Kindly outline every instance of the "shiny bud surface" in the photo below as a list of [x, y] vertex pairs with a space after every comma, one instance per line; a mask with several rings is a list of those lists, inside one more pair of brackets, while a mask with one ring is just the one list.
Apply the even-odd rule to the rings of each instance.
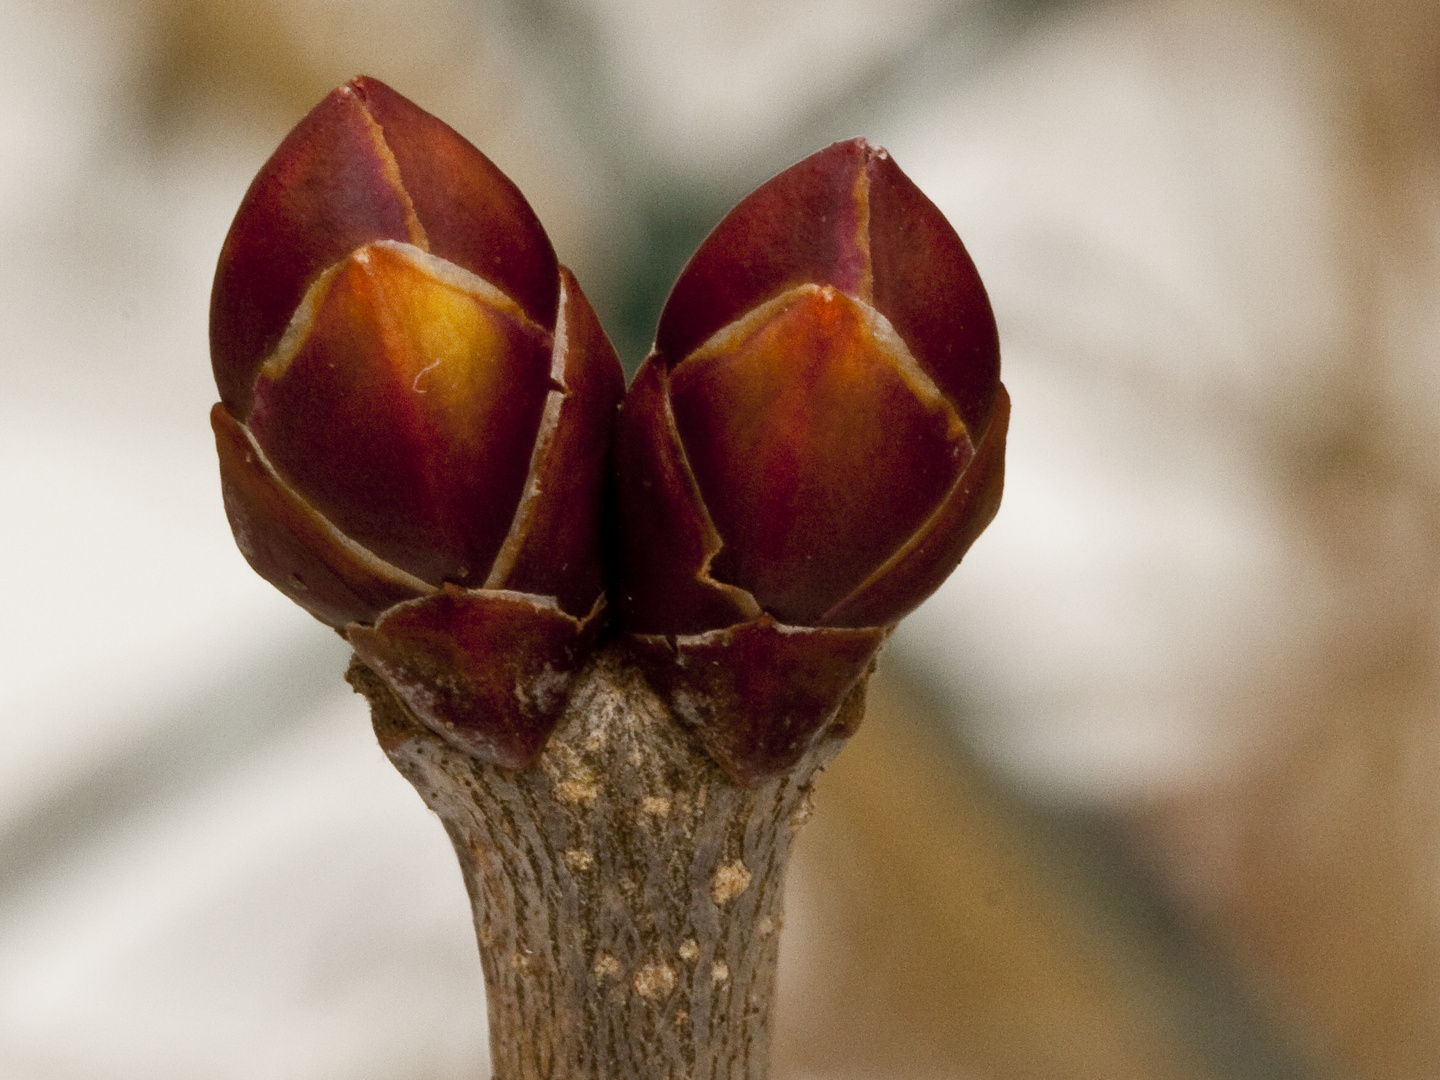
[[[701, 692], [696, 671], [736, 698], [736, 715], [746, 712], [745, 688], [769, 677], [717, 674], [733, 654], [757, 672], [757, 633], [788, 654], [809, 647], [846, 656], [845, 663], [811, 665], [834, 685], [811, 695], [837, 706], [869, 663], [839, 631], [869, 634], [873, 652], [888, 629], [936, 589], [999, 508], [1009, 401], [999, 380], [999, 348], [994, 319], [979, 276], [950, 224], [882, 150], [854, 140], [835, 144], [776, 176], [737, 205], [705, 241], [677, 282], [661, 317], [656, 343], [623, 404], [616, 453], [622, 560], [616, 598], [623, 626], [633, 635], [666, 640], [674, 661], [659, 663], [654, 640], [643, 648], [657, 679], [682, 693]], [[777, 770], [804, 750], [784, 754], [699, 724], [696, 728], [725, 767], [748, 781]], [[805, 721], [816, 738], [829, 717], [817, 714]]]
[[[557, 263], [549, 241], [523, 197], [488, 159], [447, 126], [377, 81], [360, 78], [328, 95], [287, 137], [247, 192], [223, 248], [211, 298], [211, 354], [222, 401], [213, 411], [227, 513], [242, 551], [257, 571], [320, 619], [340, 630], [423, 720], [480, 756], [511, 766], [533, 758], [563, 704], [563, 674], [576, 668], [603, 609], [600, 527], [604, 464], [623, 380], [618, 360], [572, 275]], [[433, 666], [437, 636], [459, 627], [470, 652], [466, 675], [442, 697], [421, 693], [414, 675]], [[504, 690], [474, 675], [482, 661], [514, 677]], [[519, 658], [522, 642], [540, 659]]]

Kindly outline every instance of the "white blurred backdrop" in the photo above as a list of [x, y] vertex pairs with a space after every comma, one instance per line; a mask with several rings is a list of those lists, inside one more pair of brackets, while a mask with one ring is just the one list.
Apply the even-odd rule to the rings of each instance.
[[[896, 633], [886, 663], [930, 693], [935, 720], [1020, 802], [1102, 819], [1176, 920], [1222, 962], [1313, 1074], [1425, 1078], [1440, 1069], [1436, 628], [1440, 407], [1439, 15], [1426, 3], [964, 0], [0, 0], [0, 924], [0, 1076], [16, 1080], [465, 1077], [484, 1067], [483, 997], [463, 889], [441, 830], [375, 747], [362, 704], [343, 683], [344, 645], [252, 575], [235, 549], [221, 510], [210, 432], [206, 316], [213, 262], [240, 195], [282, 134], [332, 86], [362, 72], [382, 78], [479, 144], [526, 192], [633, 368], [682, 259], [729, 204], [778, 169], [831, 140], [860, 133], [882, 143], [955, 224], [989, 285], [1015, 414], [1003, 511], [949, 583]], [[826, 884], [801, 876], [789, 990], [797, 1014], [825, 976], [826, 955], [805, 946], [807, 900]], [[845, 1066], [792, 1047], [794, 1069], [843, 1074]], [[998, 1057], [983, 1075], [1047, 1075]]]

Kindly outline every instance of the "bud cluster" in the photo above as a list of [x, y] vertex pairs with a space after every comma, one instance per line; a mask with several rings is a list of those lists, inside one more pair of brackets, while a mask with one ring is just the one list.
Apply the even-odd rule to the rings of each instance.
[[618, 359], [585, 297], [516, 187], [459, 134], [379, 82], [361, 78], [333, 92], [291, 132], [249, 188], [222, 250], [211, 303], [211, 354], [222, 401], [213, 410], [226, 510], [242, 553], [261, 575], [342, 635], [417, 717], [460, 748], [514, 769], [534, 761], [558, 719], [572, 678], [606, 624], [626, 637], [644, 670], [723, 769], [750, 784], [792, 766], [834, 723], [891, 627], [940, 585], [999, 507], [1008, 409], [994, 321], [980, 280], [953, 228], [883, 151], [858, 140], [835, 144], [780, 174], [743, 200], [715, 229], [680, 276], [661, 315], [655, 347], [627, 392]]

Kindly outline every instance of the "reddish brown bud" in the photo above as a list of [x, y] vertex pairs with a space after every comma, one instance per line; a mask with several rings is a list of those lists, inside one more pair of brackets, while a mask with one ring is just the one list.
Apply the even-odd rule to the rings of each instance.
[[[617, 466], [622, 563], [617, 600], [624, 626], [634, 634], [674, 637], [678, 667], [697, 671], [698, 649], [711, 649], [716, 632], [754, 669], [756, 634], [777, 635], [772, 648], [792, 655], [803, 640], [822, 652], [838, 646], [820, 629], [868, 629], [879, 637], [937, 588], [999, 508], [1009, 402], [999, 381], [999, 341], [986, 294], [964, 247], [942, 215], [881, 150], [855, 140], [835, 144], [780, 174], [743, 200], [712, 233], [682, 273], [662, 313], [656, 343], [622, 407]], [[763, 775], [776, 740], [704, 731], [701, 736], [736, 775]], [[828, 697], [832, 714], [856, 677], [838, 676]], [[761, 761], [736, 763], [735, 745], [751, 744]], [[746, 715], [754, 703], [736, 697], [734, 715]], [[743, 688], [753, 681], [737, 674], [726, 685]], [[840, 671], [816, 660], [813, 671]], [[828, 716], [810, 722], [817, 735]]]
[[[444, 124], [374, 80], [360, 79], [333, 92], [287, 137], [246, 194], [222, 251], [211, 308], [212, 359], [223, 402], [213, 412], [227, 512], [242, 550], [256, 570], [317, 617], [342, 631], [424, 720], [481, 756], [510, 765], [538, 751], [564, 700], [553, 690], [579, 662], [578, 644], [597, 620], [603, 582], [599, 529], [604, 469], [614, 409], [624, 389], [618, 360], [572, 275], [557, 264], [549, 241], [522, 196], [488, 159]], [[401, 688], [434, 655], [435, 626], [463, 628], [462, 648], [495, 655], [522, 639], [538, 650], [536, 666], [502, 664], [508, 684], [476, 679], [476, 663], [460, 665], [468, 684], [424, 703]], [[516, 681], [533, 676], [547, 681], [544, 692]]]

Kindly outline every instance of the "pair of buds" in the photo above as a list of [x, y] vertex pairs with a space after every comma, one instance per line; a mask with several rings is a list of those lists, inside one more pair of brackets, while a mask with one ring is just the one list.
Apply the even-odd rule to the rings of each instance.
[[242, 552], [258, 573], [342, 635], [423, 722], [476, 757], [514, 769], [534, 761], [563, 710], [570, 682], [606, 625], [628, 636], [635, 657], [724, 769], [747, 784], [788, 768], [825, 733], [891, 627], [941, 583], [999, 507], [1007, 414], [993, 314], [969, 256], [942, 215], [881, 150], [858, 140], [834, 144], [777, 176], [738, 204], [702, 245], [676, 283], [660, 319], [655, 346], [630, 388], [594, 312], [516, 186], [458, 133], [379, 82], [364, 77], [334, 91], [290, 133], [247, 191], [222, 250], [211, 303], [211, 351], [221, 402], [212, 410], [227, 514]]

